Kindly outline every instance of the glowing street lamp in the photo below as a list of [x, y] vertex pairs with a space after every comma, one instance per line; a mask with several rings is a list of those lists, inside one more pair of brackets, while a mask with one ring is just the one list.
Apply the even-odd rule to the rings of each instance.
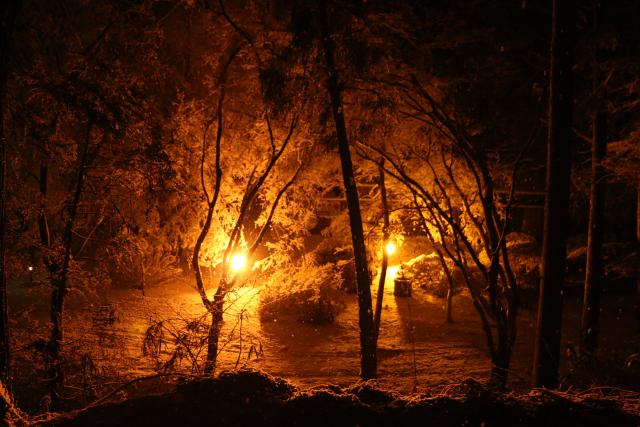
[[392, 242], [388, 242], [385, 249], [386, 249], [386, 253], [389, 255], [392, 255], [396, 250], [396, 245]]
[[246, 256], [242, 255], [237, 254], [239, 255], [234, 255], [231, 260], [231, 266], [234, 271], [237, 272], [244, 268], [246, 264]]

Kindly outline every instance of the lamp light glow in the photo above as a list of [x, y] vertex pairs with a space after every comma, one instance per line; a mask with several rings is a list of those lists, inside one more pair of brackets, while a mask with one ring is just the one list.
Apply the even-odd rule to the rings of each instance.
[[244, 267], [246, 263], [246, 257], [243, 255], [234, 255], [231, 260], [231, 266], [234, 271], [237, 272], [244, 268]]
[[392, 242], [388, 242], [385, 248], [388, 255], [392, 255], [396, 250], [396, 245]]

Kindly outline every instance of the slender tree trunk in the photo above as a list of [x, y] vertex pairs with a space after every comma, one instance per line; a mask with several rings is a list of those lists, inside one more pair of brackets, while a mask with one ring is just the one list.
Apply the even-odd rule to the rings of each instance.
[[592, 126], [593, 130], [591, 153], [591, 178], [587, 252], [584, 288], [584, 298], [582, 316], [582, 345], [585, 352], [591, 354], [596, 350], [598, 338], [598, 323], [600, 308], [600, 298], [602, 282], [604, 278], [604, 272], [602, 248], [604, 238], [605, 204], [605, 171], [602, 163], [606, 154], [607, 145], [606, 112], [604, 105], [604, 92], [600, 90], [599, 49], [599, 25], [601, 4], [600, 0], [594, 0], [593, 15], [593, 36], [594, 44], [592, 65], [593, 69], [593, 94], [597, 103], [595, 108]]
[[532, 386], [553, 388], [557, 387], [560, 355], [560, 344], [562, 320], [562, 292], [565, 266], [571, 161], [571, 126], [573, 95], [573, 82], [572, 67], [576, 9], [575, 0], [553, 0], [549, 94], [549, 98], [546, 189], [543, 240], [537, 326], [532, 377]]
[[[420, 218], [422, 227], [438, 258], [441, 266], [445, 274], [448, 286], [446, 301], [446, 323], [453, 323], [452, 304], [454, 294], [455, 286], [454, 278], [450, 268], [447, 264], [443, 251], [447, 252], [448, 257], [455, 263], [455, 260], [452, 254], [448, 251], [446, 249], [444, 242], [438, 242], [428, 227], [426, 219], [423, 214], [415, 192], [413, 192], [414, 207]], [[441, 244], [442, 250], [437, 247]]]
[[636, 182], [636, 242], [640, 244], [640, 177], [639, 177]]
[[66, 223], [62, 238], [63, 250], [62, 265], [54, 267], [56, 271], [52, 277], [53, 290], [51, 295], [50, 318], [52, 326], [49, 344], [50, 370], [50, 380], [51, 402], [53, 411], [60, 409], [60, 398], [64, 382], [64, 374], [61, 357], [61, 352], [63, 337], [64, 298], [66, 293], [71, 255], [71, 249], [73, 237], [73, 229], [75, 225], [77, 214], [77, 209], [82, 195], [89, 153], [89, 145], [93, 126], [90, 118], [84, 144], [82, 148], [78, 173]]
[[206, 360], [204, 370], [205, 375], [210, 375], [215, 372], [216, 366], [219, 342], [219, 338], [223, 320], [223, 314], [225, 293], [216, 293], [214, 300], [212, 303], [210, 311], [212, 318], [208, 335]]
[[[205, 222], [196, 241], [192, 257], [192, 266], [195, 275], [197, 288], [204, 306], [211, 315], [211, 322], [209, 327], [206, 359], [204, 369], [205, 375], [210, 375], [215, 371], [219, 336], [221, 326], [223, 311], [224, 298], [218, 298], [218, 294], [221, 290], [222, 282], [220, 283], [213, 301], [209, 300], [206, 294], [206, 289], [204, 285], [204, 281], [199, 261], [199, 255], [201, 247], [209, 231], [215, 206], [216, 197], [213, 202], [209, 201]], [[216, 182], [220, 183], [221, 173], [217, 177]], [[219, 167], [217, 170], [221, 171]]]
[[0, 148], [0, 258], [0, 380], [4, 383], [8, 383], [9, 375], [10, 346], [9, 339], [8, 309], [7, 290], [6, 257], [6, 178], [7, 143], [4, 130], [4, 107], [6, 84], [5, 60], [0, 57], [0, 61], [2, 65], [0, 88], [0, 138], [2, 146]]
[[0, 127], [0, 220], [0, 380], [5, 384], [9, 384], [10, 344], [9, 339], [8, 311], [7, 288], [6, 259], [6, 176], [7, 154], [7, 142], [5, 134], [5, 125], [4, 121], [6, 102], [7, 81], [9, 73], [9, 61], [12, 48], [12, 39], [13, 27], [21, 2], [9, 0], [3, 3], [0, 9]]
[[386, 247], [389, 241], [389, 230], [390, 226], [389, 215], [389, 211], [386, 188], [385, 181], [385, 173], [383, 167], [379, 166], [379, 176], [381, 200], [383, 215], [383, 221], [382, 260], [378, 287], [374, 317], [375, 341], [377, 346], [380, 328], [381, 316], [382, 307], [388, 262], [388, 255]]
[[512, 346], [508, 337], [506, 331], [500, 331], [497, 342], [497, 347], [492, 357], [492, 365], [491, 378], [492, 382], [498, 389], [502, 390], [506, 388], [512, 350]]
[[598, 335], [598, 323], [600, 308], [600, 298], [603, 275], [602, 247], [604, 235], [605, 203], [605, 171], [601, 163], [606, 153], [606, 117], [604, 111], [598, 111], [593, 124], [593, 139], [589, 219], [586, 267], [584, 289], [584, 300], [582, 316], [582, 342], [584, 350], [589, 353], [594, 352], [597, 347]]
[[[205, 365], [205, 374], [214, 373], [217, 354], [218, 339], [222, 321], [226, 282], [226, 270], [224, 271], [213, 301], [208, 298], [199, 261], [199, 253], [211, 227], [212, 219], [220, 192], [223, 173], [221, 165], [221, 146], [223, 134], [223, 107], [226, 94], [226, 79], [230, 67], [240, 50], [240, 46], [233, 44], [230, 48], [230, 54], [221, 71], [218, 81], [220, 91], [218, 97], [215, 119], [216, 125], [215, 148], [215, 177], [213, 193], [210, 197], [205, 180], [205, 169], [207, 149], [207, 133], [212, 121], [205, 126], [203, 137], [202, 154], [200, 166], [200, 175], [202, 190], [207, 200], [207, 213], [205, 221], [195, 243], [191, 261], [196, 280], [196, 286], [203, 304], [212, 317], [208, 335], [208, 348]], [[225, 266], [226, 260], [222, 260]]]
[[141, 271], [141, 281], [140, 285], [142, 296], [146, 296], [145, 292], [146, 284], [146, 269], [145, 262], [144, 253], [145, 252], [141, 251], [140, 265]]
[[[212, 302], [207, 298], [205, 293], [201, 274], [197, 274], [198, 285], [200, 290], [203, 303], [207, 308], [212, 317], [208, 335], [207, 353], [204, 370], [205, 374], [210, 375], [215, 371], [217, 360], [220, 333], [223, 322], [224, 306], [225, 299], [230, 290], [234, 288], [237, 279], [237, 275], [228, 280], [228, 268], [229, 264], [223, 261], [223, 267], [222, 276]], [[247, 258], [251, 258], [270, 227], [276, 210], [282, 197], [295, 181], [304, 166], [303, 162], [297, 169], [293, 176], [278, 192], [272, 205], [266, 220], [252, 245], [247, 253]], [[199, 273], [198, 254], [201, 241], [194, 252], [193, 261], [193, 265]], [[210, 217], [213, 210], [213, 204], [210, 203], [210, 209], [207, 222], [208, 220], [207, 231], [210, 224]], [[237, 221], [241, 221], [244, 216], [241, 212]], [[245, 213], [250, 207], [247, 203], [244, 207]], [[201, 236], [206, 236], [206, 230], [203, 229]]]
[[[48, 179], [48, 163], [43, 157], [40, 162], [39, 173], [39, 187], [40, 195], [42, 199], [40, 207], [40, 211], [38, 217], [38, 225], [40, 237], [40, 241], [44, 249], [50, 247], [50, 232], [47, 217], [47, 211]], [[45, 258], [45, 263], [48, 267], [49, 260]], [[42, 155], [44, 158], [44, 153]]]
[[446, 278], [447, 282], [447, 290], [445, 311], [446, 313], [446, 323], [454, 323], [452, 311], [454, 310], [452, 306], [455, 289], [455, 284], [453, 275], [447, 263], [442, 250], [441, 250], [436, 246], [437, 244], [433, 238], [431, 233], [428, 232], [429, 239], [433, 246], [442, 268]]
[[[640, 176], [636, 182], [636, 248], [636, 253], [640, 253]], [[637, 334], [640, 334], [640, 266], [636, 266], [636, 304], [635, 308], [636, 316], [636, 330]]]
[[322, 30], [322, 43], [328, 75], [327, 84], [337, 136], [340, 161], [350, 223], [352, 241], [354, 253], [356, 273], [356, 282], [358, 298], [361, 354], [361, 370], [360, 375], [363, 380], [377, 378], [377, 359], [369, 275], [367, 263], [366, 251], [360, 207], [349, 146], [337, 70], [334, 57], [335, 47], [329, 29], [329, 17], [324, 0], [321, 4], [323, 14], [321, 18]]
[[[448, 280], [448, 286], [446, 298], [446, 322], [448, 323], [452, 323], [454, 322], [452, 314], [452, 304], [454, 293], [454, 285], [453, 280]], [[447, 276], [450, 276], [450, 272], [449, 275]]]

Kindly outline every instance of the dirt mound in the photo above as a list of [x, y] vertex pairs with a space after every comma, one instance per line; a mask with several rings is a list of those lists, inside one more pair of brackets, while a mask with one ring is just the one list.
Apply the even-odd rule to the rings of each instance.
[[402, 396], [380, 389], [372, 382], [357, 384], [349, 388], [326, 386], [301, 390], [283, 380], [274, 378], [260, 372], [244, 370], [224, 373], [214, 379], [199, 379], [178, 386], [175, 391], [164, 395], [143, 397], [91, 408], [49, 419], [39, 425], [72, 426], [215, 426], [264, 425], [290, 426], [421, 425], [455, 426], [568, 425], [598, 426], [602, 425], [633, 426], [640, 424], [640, 417], [622, 411], [619, 403], [611, 400], [574, 399], [567, 395], [543, 391], [521, 396], [497, 393], [474, 381], [470, 380], [444, 393]]

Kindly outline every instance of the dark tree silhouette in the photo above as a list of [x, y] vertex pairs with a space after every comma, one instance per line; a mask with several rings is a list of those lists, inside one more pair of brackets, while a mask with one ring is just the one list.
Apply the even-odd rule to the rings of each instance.
[[76, 223], [77, 214], [85, 182], [87, 169], [92, 155], [90, 148], [92, 132], [94, 128], [93, 118], [90, 117], [86, 126], [86, 135], [79, 148], [81, 152], [77, 172], [75, 187], [71, 196], [68, 214], [62, 236], [63, 254], [61, 265], [54, 264], [50, 266], [52, 278], [52, 291], [50, 307], [51, 334], [48, 347], [51, 359], [51, 365], [49, 369], [52, 406], [59, 409], [64, 379], [64, 370], [62, 364], [61, 354], [63, 339], [63, 320], [65, 296], [68, 284], [70, 264], [72, 257], [72, 247], [74, 227]]
[[582, 344], [585, 351], [591, 354], [596, 349], [598, 340], [598, 322], [600, 310], [600, 296], [604, 270], [602, 246], [604, 237], [605, 203], [605, 172], [603, 164], [607, 146], [607, 121], [604, 94], [601, 88], [600, 73], [598, 61], [599, 53], [599, 26], [601, 2], [594, 0], [593, 23], [594, 56], [593, 61], [593, 95], [596, 101], [592, 126], [591, 169], [590, 199], [587, 250], [584, 289], [584, 299], [582, 315]]
[[0, 149], [0, 264], [0, 380], [7, 382], [9, 375], [9, 363], [10, 357], [8, 311], [7, 288], [6, 255], [7, 250], [6, 243], [6, 176], [7, 154], [7, 143], [5, 135], [5, 124], [4, 120], [5, 114], [6, 87], [9, 71], [9, 62], [12, 46], [11, 42], [14, 22], [20, 5], [20, 1], [9, 1], [4, 3], [0, 10], [0, 140], [1, 144]]
[[562, 292], [565, 268], [571, 162], [571, 144], [573, 101], [573, 50], [576, 15], [576, 1], [553, 0], [550, 60], [548, 122], [544, 224], [537, 325], [532, 380], [533, 386], [554, 388], [558, 385], [558, 374], [563, 301]]
[[343, 181], [347, 203], [355, 261], [357, 293], [358, 297], [361, 353], [361, 378], [366, 379], [377, 378], [377, 366], [376, 345], [370, 288], [370, 281], [360, 207], [349, 146], [343, 108], [339, 78], [334, 56], [335, 48], [330, 29], [330, 17], [326, 2], [322, 1], [321, 22], [322, 42], [328, 75], [327, 84], [336, 131], [338, 143], [338, 150], [341, 164]]

